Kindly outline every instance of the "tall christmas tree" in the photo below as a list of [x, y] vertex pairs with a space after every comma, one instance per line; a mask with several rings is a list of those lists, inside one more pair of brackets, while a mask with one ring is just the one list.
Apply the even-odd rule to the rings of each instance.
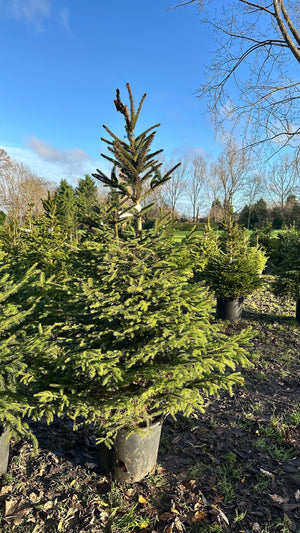
[[[46, 304], [43, 321], [48, 324], [55, 311], [56, 323], [51, 325], [53, 342], [62, 353], [51, 367], [44, 358], [43, 383], [36, 381], [36, 392], [39, 403], [35, 413], [64, 411], [78, 420], [94, 421], [100, 439], [111, 445], [119, 430], [124, 429], [131, 431], [169, 413], [175, 416], [177, 412], [188, 414], [195, 408], [203, 409], [204, 397], [223, 388], [231, 390], [234, 384], [242, 381], [242, 377], [235, 367], [248, 364], [245, 347], [249, 341], [249, 331], [228, 337], [222, 333], [222, 327], [213, 321], [213, 300], [204, 285], [190, 285], [191, 267], [185, 245], [174, 247], [162, 229], [146, 230], [141, 226], [143, 213], [149, 206], [145, 201], [152, 189], [161, 186], [172, 175], [172, 169], [162, 177], [159, 170], [161, 163], [155, 158], [161, 151], [149, 152], [154, 136], [153, 127], [136, 136], [135, 129], [145, 95], [135, 113], [131, 89], [127, 83], [131, 111], [121, 102], [119, 90], [114, 104], [125, 119], [125, 131], [129, 142], [123, 141], [106, 128], [113, 140], [105, 141], [112, 156], [104, 156], [114, 164], [110, 178], [98, 170], [94, 176], [118, 194], [121, 203], [108, 207], [116, 210], [115, 229], [111, 229], [108, 214], [94, 236], [79, 243], [70, 258], [69, 276], [64, 283], [52, 286], [58, 297], [45, 296]], [[128, 216], [135, 221], [135, 228], [130, 237], [117, 230]]]

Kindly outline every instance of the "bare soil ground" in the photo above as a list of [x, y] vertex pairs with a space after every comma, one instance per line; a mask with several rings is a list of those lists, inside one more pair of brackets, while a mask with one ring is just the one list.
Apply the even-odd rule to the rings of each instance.
[[281, 302], [269, 293], [269, 280], [265, 279], [263, 288], [245, 301], [242, 321], [236, 324], [223, 323], [229, 333], [251, 325], [254, 329], [253, 344], [249, 354], [254, 368], [243, 372], [245, 383], [243, 387], [236, 388], [232, 397], [225, 393], [221, 398], [208, 398], [205, 414], [195, 413], [188, 419], [179, 416], [177, 420], [167, 419], [164, 423], [156, 471], [142, 482], [129, 485], [117, 484], [104, 474], [101, 468], [92, 428], [87, 428], [74, 433], [68, 420], [58, 421], [49, 426], [41, 423], [35, 426], [40, 448], [36, 456], [29, 442], [11, 442], [9, 472], [2, 478], [0, 492], [0, 530], [37, 533], [74, 532], [109, 533], [145, 531], [151, 533], [193, 532], [274, 533], [300, 532], [300, 329], [294, 318], [295, 306], [293, 302]]

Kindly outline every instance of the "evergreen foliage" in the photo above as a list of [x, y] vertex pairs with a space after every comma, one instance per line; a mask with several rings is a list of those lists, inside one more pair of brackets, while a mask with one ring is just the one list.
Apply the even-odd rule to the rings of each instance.
[[4, 240], [3, 249], [8, 252], [7, 260], [9, 262], [11, 274], [16, 281], [24, 275], [26, 271], [34, 264], [47, 276], [55, 275], [57, 276], [67, 270], [68, 248], [67, 244], [69, 239], [67, 231], [63, 231], [57, 220], [56, 211], [56, 202], [55, 198], [49, 195], [48, 199], [43, 202], [45, 213], [37, 219], [32, 220], [28, 220], [26, 225], [19, 229], [14, 243], [7, 246], [4, 234], [2, 237]]
[[[62, 385], [72, 391], [67, 398], [75, 416], [83, 416], [96, 424], [98, 433], [110, 443], [118, 430], [125, 427], [130, 430], [170, 413], [174, 415], [180, 411], [188, 415], [195, 408], [203, 409], [204, 396], [218, 392], [222, 388], [231, 389], [234, 384], [243, 380], [235, 371], [237, 366], [247, 364], [244, 346], [249, 339], [249, 332], [244, 332], [235, 337], [226, 337], [212, 320], [213, 299], [202, 285], [196, 288], [188, 282], [189, 267], [182, 265], [182, 251], [173, 248], [157, 237], [145, 236], [142, 242], [136, 238], [122, 242], [122, 247], [112, 236], [107, 236], [107, 243], [86, 243], [85, 249], [81, 247], [80, 260], [85, 256], [85, 261], [91, 266], [90, 277], [81, 279], [81, 272], [66, 286], [60, 299], [64, 321], [52, 331], [64, 353], [57, 363], [59, 367], [57, 389]], [[49, 402], [48, 392], [44, 404]], [[39, 400], [44, 401], [42, 393]]]
[[232, 214], [224, 226], [224, 231], [218, 234], [210, 230], [207, 234], [207, 241], [204, 245], [207, 260], [204, 266], [200, 262], [200, 267], [196, 264], [194, 268], [194, 281], [204, 280], [207, 284], [215, 293], [218, 298], [237, 298], [245, 296], [251, 293], [259, 287], [261, 283], [260, 275], [264, 268], [267, 261], [265, 254], [258, 246], [250, 246], [248, 237], [245, 229], [237, 225], [234, 221]]
[[[206, 288], [201, 284], [191, 285], [190, 280], [192, 274], [189, 250], [189, 239], [176, 246], [172, 245], [168, 232], [168, 225], [165, 219], [153, 230], [142, 230], [142, 214], [144, 209], [141, 205], [153, 188], [160, 186], [171, 176], [172, 170], [162, 177], [159, 171], [160, 163], [154, 158], [159, 152], [149, 153], [154, 134], [152, 127], [136, 137], [134, 131], [144, 97], [136, 114], [130, 88], [127, 84], [130, 101], [130, 111], [123, 105], [117, 90], [116, 107], [123, 114], [128, 142], [121, 141], [107, 128], [114, 141], [105, 141], [114, 157], [105, 157], [114, 163], [110, 179], [98, 170], [95, 176], [119, 194], [121, 204], [113, 207], [115, 226], [110, 225], [111, 205], [105, 219], [93, 237], [78, 243], [69, 258], [71, 274], [60, 283], [49, 282], [45, 288], [44, 299], [46, 303], [42, 321], [51, 330], [54, 359], [42, 361], [43, 384], [35, 383], [35, 397], [39, 403], [30, 410], [32, 417], [39, 416], [45, 411], [48, 417], [56, 413], [66, 412], [77, 421], [84, 420], [95, 424], [99, 439], [110, 445], [119, 430], [132, 431], [170, 413], [174, 416], [180, 411], [188, 415], [195, 408], [203, 409], [204, 397], [209, 394], [217, 394], [222, 387], [231, 391], [233, 384], [243, 381], [237, 367], [248, 364], [246, 350], [251, 334], [248, 330], [232, 337], [222, 334], [222, 327], [213, 321], [213, 301]], [[121, 231], [125, 215], [132, 215], [135, 221], [133, 232]]]
[[276, 279], [273, 287], [274, 289], [274, 293], [279, 296], [288, 296], [296, 301], [300, 299], [300, 232], [294, 228], [287, 230], [280, 235], [280, 244], [279, 255], [281, 259], [280, 262], [275, 271], [276, 275]]
[[263, 249], [268, 257], [268, 266], [276, 265], [278, 261], [278, 257], [280, 246], [280, 240], [273, 230], [271, 222], [266, 222], [261, 228], [257, 228], [251, 233], [249, 241], [251, 245], [258, 246]]
[[78, 224], [83, 224], [84, 226], [91, 227], [93, 226], [93, 212], [97, 213], [99, 204], [97, 185], [90, 175], [85, 175], [85, 178], [79, 180], [75, 192], [76, 204], [77, 210]]
[[116, 234], [118, 224], [128, 216], [133, 216], [136, 222], [136, 228], [139, 233], [142, 229], [142, 217], [145, 212], [150, 209], [153, 203], [143, 206], [143, 202], [151, 192], [169, 180], [173, 172], [181, 164], [179, 163], [162, 175], [159, 170], [163, 163], [155, 158], [164, 150], [150, 151], [156, 133], [155, 129], [161, 124], [155, 124], [137, 136], [135, 134], [135, 127], [147, 93], [143, 95], [136, 112], [130, 85], [126, 83], [130, 102], [130, 109], [121, 102], [119, 90], [117, 88], [115, 103], [116, 109], [124, 116], [126, 137], [128, 141], [120, 140], [107, 126], [103, 126], [113, 140], [102, 139], [106, 144], [113, 157], [101, 153], [104, 158], [113, 164], [110, 178], [98, 169], [93, 176], [113, 191], [118, 194], [120, 198], [115, 226]]
[[[72, 186], [65, 179], [61, 179], [60, 183], [56, 192], [56, 201], [57, 205], [56, 218], [57, 221], [67, 234], [72, 241], [76, 235], [77, 231], [77, 208], [75, 196], [75, 192]], [[45, 203], [44, 206], [45, 209]]]
[[7, 217], [6, 213], [4, 213], [1, 209], [0, 211], [0, 226], [3, 226], [5, 222]]
[[[33, 360], [40, 370], [36, 377], [40, 378], [41, 371], [39, 353], [43, 353], [43, 358], [49, 358], [49, 350], [42, 340], [37, 327], [34, 327], [32, 321], [35, 314], [38, 301], [36, 289], [39, 284], [39, 273], [35, 266], [29, 269], [17, 283], [12, 279], [5, 254], [1, 253], [0, 264], [0, 426], [6, 428], [16, 437], [30, 437], [37, 447], [37, 442], [27, 422], [24, 421], [24, 415], [36, 402], [31, 387], [26, 384], [32, 380], [33, 375], [30, 368]], [[20, 305], [25, 300], [26, 305]], [[49, 337], [47, 341], [49, 347]]]

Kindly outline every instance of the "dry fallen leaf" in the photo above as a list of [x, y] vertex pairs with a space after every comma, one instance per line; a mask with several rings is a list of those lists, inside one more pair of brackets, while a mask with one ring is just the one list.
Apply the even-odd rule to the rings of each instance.
[[133, 495], [135, 491], [133, 488], [129, 488], [129, 489], [125, 491], [126, 496], [130, 497], [133, 496]]
[[16, 500], [5, 500], [5, 511], [4, 520], [8, 523], [12, 523], [15, 525], [20, 525], [23, 521], [24, 517], [28, 514], [32, 506], [24, 503], [23, 504]]
[[281, 505], [282, 504], [287, 503], [289, 500], [289, 498], [280, 496], [276, 494], [269, 494], [270, 498], [276, 503]]
[[31, 503], [36, 503], [38, 499], [38, 495], [34, 492], [31, 492], [29, 496], [29, 499]]
[[9, 493], [9, 491], [10, 493], [13, 487], [10, 485], [6, 485], [2, 487], [0, 491], [0, 496], [2, 496]]
[[262, 474], [268, 477], [273, 478], [275, 477], [273, 473], [271, 473], [268, 471], [262, 468], [259, 469]]
[[53, 509], [54, 503], [52, 500], [50, 500], [46, 502], [43, 507], [43, 510], [46, 512], [51, 511], [49, 510]]
[[203, 520], [205, 517], [206, 519], [207, 514], [206, 513], [201, 511], [197, 511], [192, 518], [192, 522], [197, 522]]
[[90, 502], [88, 507], [96, 506], [101, 509], [102, 507], [106, 507], [109, 505], [101, 499], [95, 499]]
[[252, 527], [252, 531], [253, 533], [255, 532], [259, 532], [261, 530], [260, 525], [256, 522], [255, 522]]
[[229, 525], [229, 521], [227, 517], [223, 511], [217, 506], [216, 505], [212, 505], [212, 509], [213, 507], [217, 512], [218, 514], [227, 525]]
[[77, 510], [71, 507], [72, 508], [69, 508], [66, 515], [64, 519], [66, 522], [69, 519], [74, 517], [77, 511]]
[[184, 533], [186, 532], [186, 528], [185, 527], [178, 516], [175, 517], [174, 525], [175, 525], [178, 532], [180, 533]]

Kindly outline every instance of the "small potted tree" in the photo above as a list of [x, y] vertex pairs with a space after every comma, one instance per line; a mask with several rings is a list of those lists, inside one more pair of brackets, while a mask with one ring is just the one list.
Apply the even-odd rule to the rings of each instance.
[[274, 294], [281, 297], [288, 297], [296, 302], [296, 319], [299, 324], [300, 322], [300, 231], [293, 228], [286, 231], [279, 237], [281, 242], [279, 252], [281, 259], [280, 263], [275, 270], [275, 280], [273, 286]]
[[197, 264], [194, 267], [194, 281], [204, 280], [206, 283], [215, 293], [217, 300], [216, 316], [221, 319], [225, 320], [236, 321], [241, 318], [243, 301], [245, 297], [255, 291], [261, 285], [261, 274], [265, 266], [267, 259], [264, 252], [257, 246], [250, 246], [248, 237], [246, 233], [245, 229], [235, 223], [233, 213], [231, 213], [224, 224], [224, 231], [219, 234], [210, 230], [206, 235], [207, 242], [203, 244], [206, 251], [206, 258], [205, 265], [200, 270]]
[[[246, 349], [251, 333], [244, 331], [234, 336], [223, 335], [221, 326], [212, 320], [213, 299], [204, 285], [192, 286], [189, 281], [192, 273], [185, 246], [172, 246], [164, 220], [152, 230], [143, 229], [143, 215], [149, 207], [147, 197], [153, 189], [162, 185], [171, 175], [172, 169], [165, 175], [160, 175], [160, 163], [154, 158], [158, 152], [150, 152], [154, 134], [152, 127], [136, 136], [135, 129], [145, 94], [136, 113], [130, 87], [127, 83], [131, 109], [123, 104], [118, 90], [115, 106], [125, 119], [126, 140], [121, 139], [105, 127], [112, 140], [105, 140], [112, 156], [104, 156], [114, 164], [110, 178], [99, 170], [93, 175], [119, 196], [119, 201], [112, 204], [94, 236], [79, 244], [70, 258], [72, 274], [63, 284], [56, 285], [55, 309], [57, 322], [53, 329], [53, 339], [63, 352], [55, 363], [55, 376], [48, 375], [49, 386], [37, 392], [39, 415], [46, 409], [55, 412], [59, 403], [64, 404], [64, 410], [77, 421], [88, 421], [94, 423], [98, 441], [112, 447], [112, 471], [115, 479], [123, 481], [139, 481], [155, 466], [162, 420], [170, 413], [174, 418], [179, 411], [188, 416], [195, 408], [203, 410], [204, 397], [224, 389], [231, 391], [233, 385], [242, 381], [242, 377], [235, 367], [248, 364]], [[152, 437], [157, 437], [156, 443], [152, 443]]]

